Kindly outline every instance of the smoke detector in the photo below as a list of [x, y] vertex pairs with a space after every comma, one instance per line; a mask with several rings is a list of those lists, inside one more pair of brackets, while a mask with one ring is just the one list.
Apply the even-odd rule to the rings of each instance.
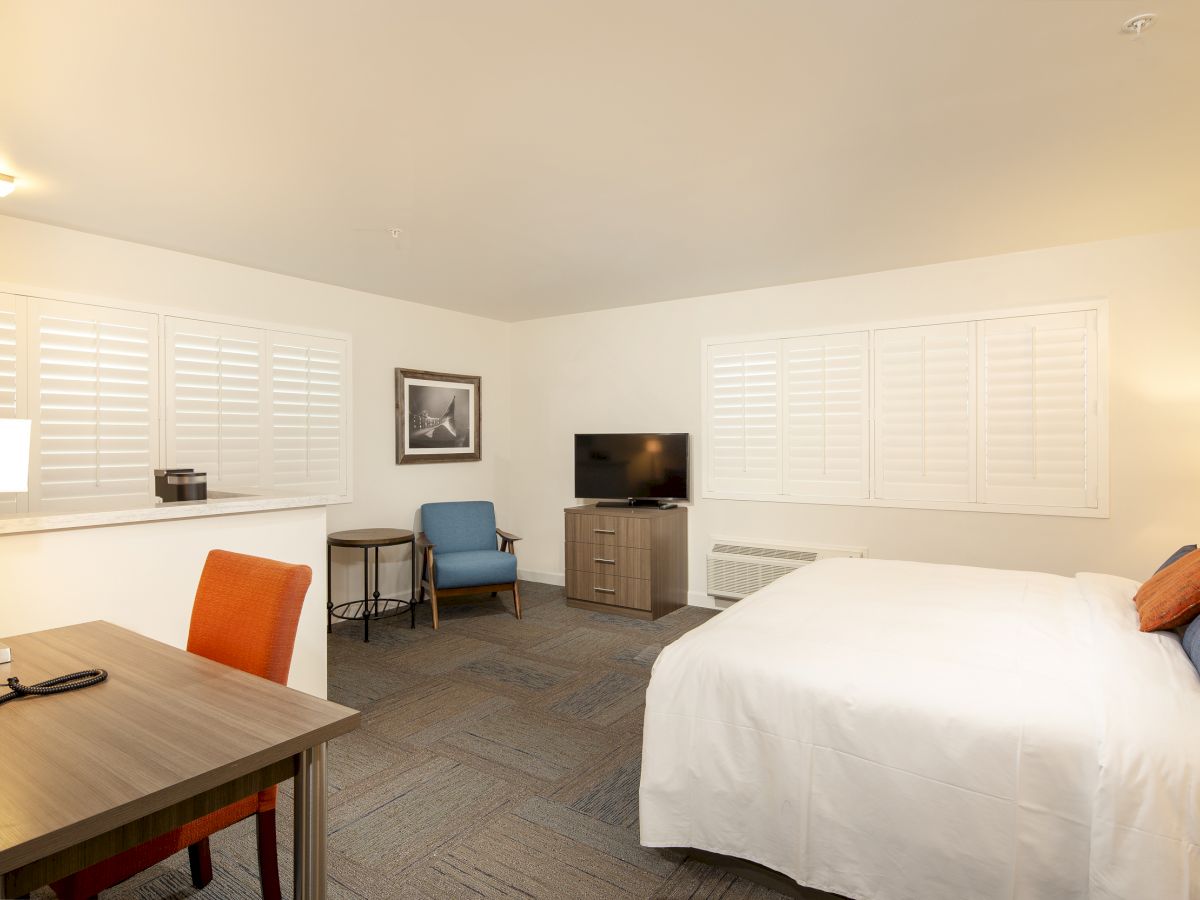
[[1154, 13], [1146, 13], [1131, 17], [1123, 24], [1122, 29], [1125, 32], [1140, 36], [1144, 30], [1150, 27], [1155, 20], [1156, 16]]

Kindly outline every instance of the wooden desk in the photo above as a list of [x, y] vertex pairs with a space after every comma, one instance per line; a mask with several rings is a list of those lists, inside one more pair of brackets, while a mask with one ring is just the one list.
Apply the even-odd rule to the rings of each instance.
[[295, 778], [295, 897], [306, 900], [325, 898], [325, 742], [358, 727], [359, 712], [278, 685], [100, 621], [3, 639], [12, 649], [14, 663], [0, 668], [0, 681], [12, 673], [28, 684], [70, 672], [99, 667], [110, 672], [106, 683], [68, 694], [21, 699], [0, 706], [0, 898], [17, 897], [288, 778]]

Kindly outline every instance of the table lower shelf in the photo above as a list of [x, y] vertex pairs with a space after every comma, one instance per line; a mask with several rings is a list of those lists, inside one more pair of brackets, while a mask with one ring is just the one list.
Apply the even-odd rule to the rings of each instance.
[[[417, 604], [417, 600], [407, 600], [383, 597], [376, 599], [350, 601], [335, 605], [328, 610], [330, 616], [335, 619], [346, 621], [361, 621], [364, 617], [364, 608], [369, 608], [369, 619], [376, 620], [387, 618], [407, 612]], [[344, 614], [338, 610], [355, 609], [350, 614]], [[389, 609], [391, 605], [395, 607]]]
[[327, 607], [328, 620], [327, 631], [332, 634], [333, 620], [363, 622], [363, 642], [369, 642], [369, 626], [372, 621], [378, 621], [406, 613], [410, 613], [410, 628], [415, 628], [415, 609], [420, 602], [417, 598], [407, 599], [373, 597], [368, 599], [349, 601]]

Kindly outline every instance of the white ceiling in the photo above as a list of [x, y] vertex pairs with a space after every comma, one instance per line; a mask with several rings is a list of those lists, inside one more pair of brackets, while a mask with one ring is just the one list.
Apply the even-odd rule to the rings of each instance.
[[[0, 168], [19, 177], [19, 190], [0, 204], [3, 213], [501, 319], [513, 320], [928, 263], [1200, 224], [1200, 4], [1190, 0], [831, 0], [323, 0], [111, 0], [3, 0], [0, 5]], [[1120, 33], [1120, 23], [1149, 6], [1160, 18], [1139, 40]]]

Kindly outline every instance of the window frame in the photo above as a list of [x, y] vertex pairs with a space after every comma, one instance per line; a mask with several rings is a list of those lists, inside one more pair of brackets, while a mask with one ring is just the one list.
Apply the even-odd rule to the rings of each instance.
[[[1110, 518], [1109, 451], [1109, 302], [1099, 298], [987, 310], [978, 312], [934, 315], [892, 320], [839, 321], [821, 327], [705, 337], [700, 340], [699, 457], [697, 471], [701, 480], [699, 499], [821, 505], [1004, 513], [1082, 518]], [[1095, 466], [1097, 506], [1071, 507], [967, 501], [891, 499], [877, 497], [875, 398], [875, 331], [912, 327], [972, 323], [975, 336], [972, 346], [972, 406], [974, 459], [978, 460], [981, 434], [980, 398], [983, 387], [978, 372], [979, 359], [978, 336], [981, 323], [992, 320], [1092, 311], [1096, 317], [1096, 350], [1095, 355], [1097, 394], [1095, 415], [1097, 438]], [[725, 344], [773, 341], [868, 331], [869, 361], [870, 456], [869, 497], [863, 498], [803, 496], [783, 494], [760, 494], [712, 489], [709, 482], [707, 409], [709, 403], [708, 366], [709, 348]]]
[[[213, 325], [262, 331], [268, 338], [271, 334], [299, 336], [316, 340], [341, 342], [344, 349], [343, 360], [342, 436], [344, 483], [335, 491], [328, 490], [328, 485], [314, 487], [311, 496], [329, 498], [329, 502], [352, 502], [354, 494], [354, 442], [353, 415], [354, 349], [352, 336], [345, 332], [201, 311], [183, 306], [114, 299], [110, 297], [9, 282], [0, 282], [0, 296], [9, 297], [21, 304], [28, 333], [30, 305], [38, 301], [58, 302], [98, 307], [119, 312], [148, 314], [157, 318], [152, 341], [157, 354], [157, 368], [154, 386], [157, 393], [154, 443], [152, 447], [153, 467], [162, 468], [167, 458], [167, 379], [168, 352], [166, 319], [172, 318]], [[39, 509], [26, 494], [19, 499], [22, 506], [17, 515], [37, 516], [58, 514], [57, 511]], [[30, 388], [29, 366], [31, 354], [27, 347], [24, 360], [19, 362], [27, 395]], [[269, 484], [256, 487], [240, 487], [241, 491], [269, 496], [280, 492]], [[305, 486], [285, 488], [286, 495], [307, 496]], [[32, 397], [24, 396], [25, 418], [33, 415]], [[270, 419], [269, 402], [264, 410], [264, 419]], [[210, 481], [210, 488], [221, 489], [220, 483]], [[153, 499], [153, 480], [151, 476], [149, 499]]]

